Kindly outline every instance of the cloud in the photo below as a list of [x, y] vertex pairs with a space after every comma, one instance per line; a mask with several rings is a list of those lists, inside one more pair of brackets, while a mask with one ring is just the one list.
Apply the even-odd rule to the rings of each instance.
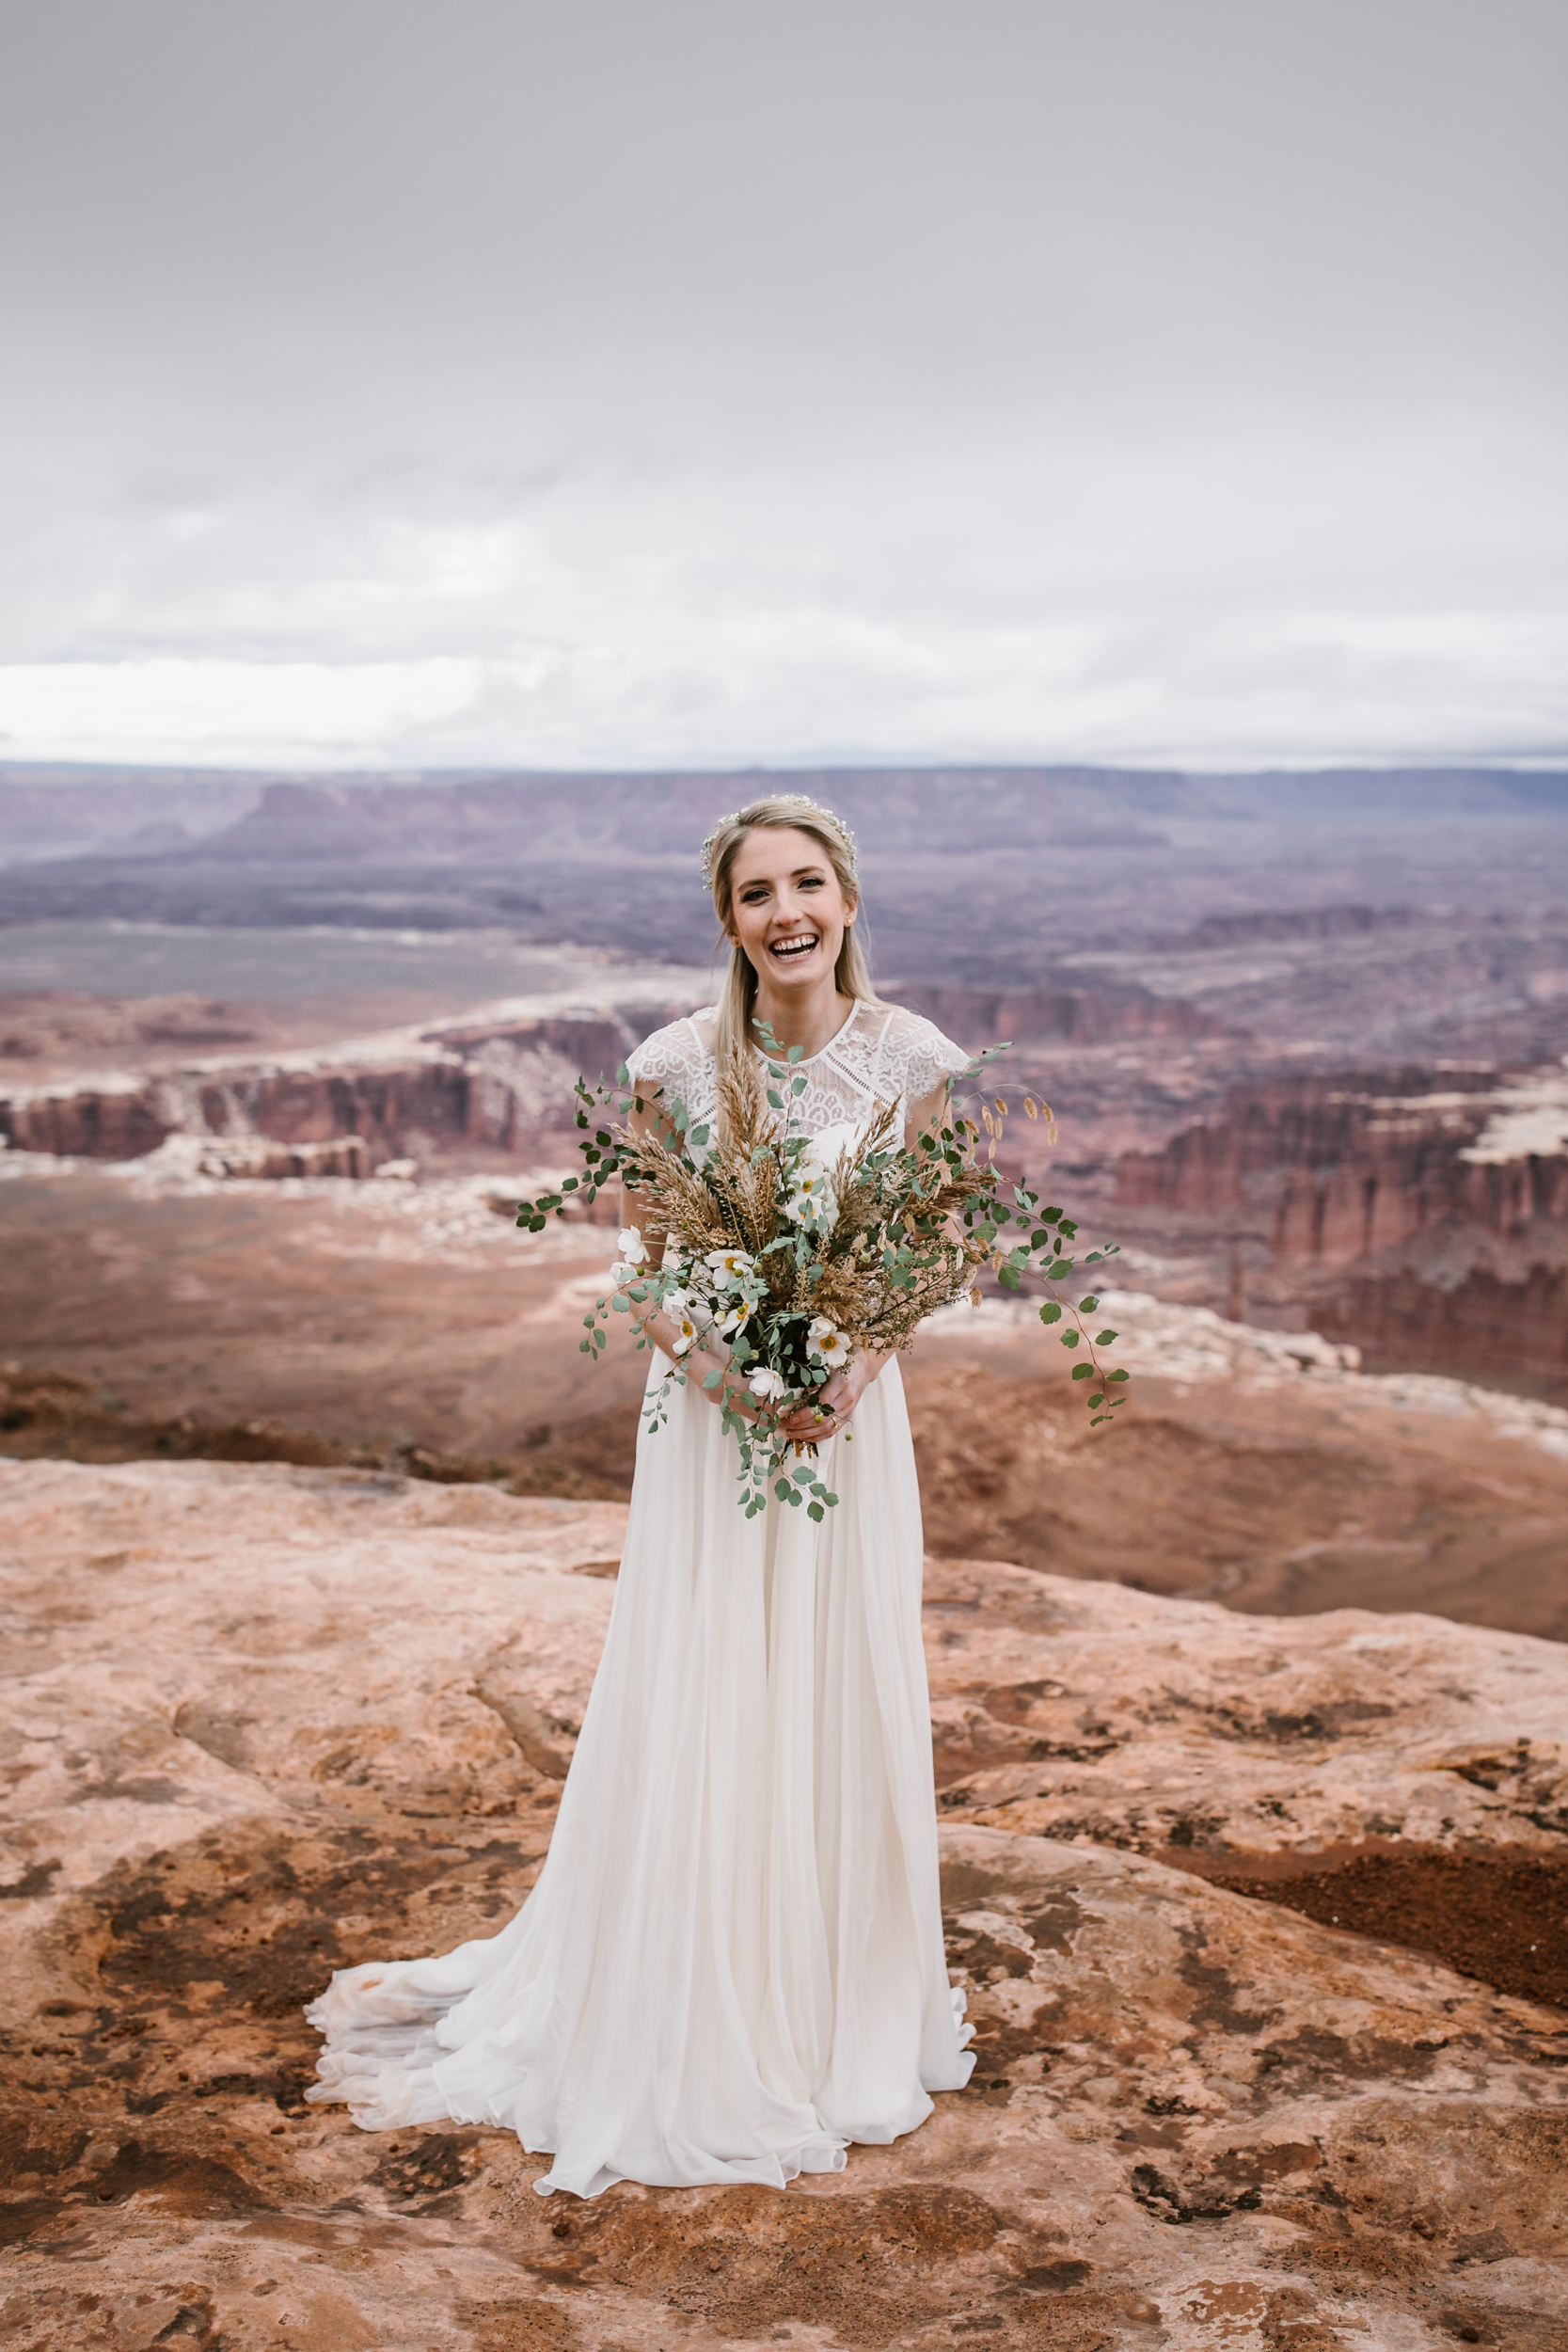
[[1561, 615], [1291, 614], [1189, 628], [1108, 617], [1037, 627], [905, 627], [809, 612], [764, 628], [751, 612], [696, 632], [679, 611], [627, 628], [535, 646], [525, 658], [441, 656], [388, 662], [236, 661], [172, 659], [20, 665], [0, 672], [0, 746], [10, 758], [141, 759], [180, 763], [531, 768], [747, 764], [760, 740], [773, 762], [974, 757], [1248, 767], [1281, 760], [1422, 760], [1443, 746], [1489, 760], [1550, 760], [1568, 739], [1568, 621]]
[[1548, 4], [1331, 0], [1291, 14], [1228, 0], [981, 1], [804, 0], [741, 10], [721, 0], [565, 10], [541, 0], [347, 0], [243, 12], [170, 0], [150, 15], [87, 0], [24, 22], [0, 107], [0, 217], [18, 366], [0, 389], [0, 727], [9, 757], [570, 764], [922, 755], [1173, 759], [1559, 755], [1568, 744], [1568, 323], [1560, 301], [1568, 169], [1555, 123], [1568, 19]]

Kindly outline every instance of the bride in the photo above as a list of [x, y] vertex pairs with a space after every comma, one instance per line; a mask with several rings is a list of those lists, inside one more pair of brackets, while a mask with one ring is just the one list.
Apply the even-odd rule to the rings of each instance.
[[[666, 1426], [641, 1429], [626, 1537], [608, 1637], [541, 1877], [509, 1927], [437, 1957], [341, 1970], [306, 2014], [326, 2038], [311, 2099], [344, 2101], [366, 2130], [450, 2120], [505, 2126], [554, 2162], [536, 2187], [592, 2197], [621, 2179], [665, 2186], [749, 2182], [782, 2187], [799, 2172], [842, 2169], [849, 2141], [887, 2143], [931, 2113], [931, 2092], [961, 2087], [974, 2063], [942, 1953], [927, 1695], [920, 1632], [922, 1528], [914, 1459], [896, 1359], [854, 1356], [796, 1419], [841, 1501], [820, 1522], [773, 1505], [750, 1521], [736, 1505], [737, 1454], [700, 1373], [672, 1391]], [[927, 1021], [877, 999], [856, 939], [856, 850], [842, 821], [800, 795], [759, 800], [721, 821], [706, 846], [705, 870], [732, 954], [721, 1005], [653, 1033], [630, 1058], [648, 1121], [679, 1102], [693, 1125], [714, 1107], [721, 1069], [755, 1050], [756, 1024], [802, 1052], [801, 1124], [846, 1137], [883, 1101], [899, 1101], [911, 1136], [941, 1115], [965, 1056]], [[655, 1314], [646, 1333], [673, 1361], [673, 1332]], [[732, 1383], [724, 1343], [710, 1331], [704, 1351]]]

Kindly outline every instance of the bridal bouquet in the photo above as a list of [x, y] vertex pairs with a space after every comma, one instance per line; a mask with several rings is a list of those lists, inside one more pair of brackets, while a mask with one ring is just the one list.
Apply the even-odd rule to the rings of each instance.
[[[617, 1180], [650, 1209], [647, 1230], [622, 1232], [611, 1289], [584, 1319], [583, 1351], [594, 1357], [604, 1347], [611, 1312], [627, 1312], [642, 1347], [645, 1320], [660, 1309], [673, 1325], [676, 1363], [643, 1410], [653, 1428], [663, 1424], [670, 1392], [712, 1336], [726, 1344], [733, 1379], [717, 1364], [703, 1375], [704, 1388], [721, 1391], [722, 1422], [737, 1441], [742, 1506], [751, 1518], [773, 1497], [819, 1519], [838, 1501], [818, 1473], [816, 1446], [786, 1436], [782, 1423], [859, 1350], [879, 1353], [907, 1345], [927, 1314], [968, 1296], [986, 1267], [1010, 1291], [1037, 1276], [1051, 1293], [1038, 1312], [1082, 1358], [1072, 1366], [1094, 1422], [1107, 1421], [1125, 1395], [1126, 1371], [1103, 1371], [1097, 1351], [1115, 1343], [1115, 1331], [1089, 1332], [1098, 1298], [1062, 1299], [1056, 1288], [1075, 1272], [1075, 1224], [1024, 1185], [1004, 1187], [994, 1158], [1008, 1106], [999, 1096], [906, 1144], [898, 1107], [887, 1104], [835, 1153], [795, 1128], [792, 1112], [807, 1080], [792, 1069], [802, 1049], [781, 1050], [764, 1030], [766, 1081], [754, 1063], [722, 1082], [715, 1118], [693, 1123], [682, 1104], [660, 1104], [662, 1133], [635, 1133], [622, 1122], [639, 1098], [624, 1066], [614, 1089], [577, 1083], [585, 1174], [519, 1206], [517, 1224], [533, 1232]], [[1049, 1107], [1024, 1097], [1027, 1115], [1052, 1122]], [[1113, 1243], [1085, 1253], [1085, 1266], [1116, 1253]], [[991, 1047], [971, 1066], [970, 1078], [1006, 1047]]]

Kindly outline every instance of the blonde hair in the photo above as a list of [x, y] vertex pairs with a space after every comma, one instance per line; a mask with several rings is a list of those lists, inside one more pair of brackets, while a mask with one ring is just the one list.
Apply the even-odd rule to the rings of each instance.
[[[749, 832], [760, 828], [798, 830], [813, 838], [823, 850], [846, 897], [858, 903], [857, 855], [852, 836], [841, 819], [805, 796], [778, 795], [757, 800], [723, 818], [705, 844], [705, 872], [710, 882], [715, 909], [724, 932], [730, 935], [733, 916], [731, 879], [736, 857]], [[732, 938], [729, 968], [718, 1006], [715, 1055], [721, 1073], [737, 1067], [755, 1039], [752, 1027], [758, 975], [738, 942]], [[846, 925], [833, 974], [838, 993], [870, 1004], [879, 1004], [853, 922]]]

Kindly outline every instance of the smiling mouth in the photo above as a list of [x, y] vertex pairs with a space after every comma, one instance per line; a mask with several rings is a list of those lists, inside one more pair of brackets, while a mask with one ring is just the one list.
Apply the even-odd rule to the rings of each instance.
[[807, 934], [773, 943], [768, 952], [773, 959], [781, 961], [804, 960], [818, 945], [817, 935]]

